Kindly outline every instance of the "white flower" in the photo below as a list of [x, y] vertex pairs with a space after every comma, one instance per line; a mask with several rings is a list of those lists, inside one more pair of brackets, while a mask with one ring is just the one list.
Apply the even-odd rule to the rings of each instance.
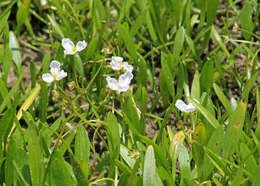
[[189, 105], [185, 104], [185, 102], [179, 99], [178, 99], [175, 104], [175, 105], [180, 111], [188, 113], [188, 112], [192, 112], [195, 111], [196, 108], [195, 107], [192, 103], [187, 104]]
[[120, 70], [122, 67], [125, 71], [132, 72], [133, 68], [133, 66], [128, 64], [128, 62], [123, 62], [123, 58], [119, 56], [112, 56], [112, 61], [110, 63], [111, 68], [114, 70]]
[[52, 62], [51, 60], [50, 69], [50, 73], [46, 73], [42, 75], [42, 78], [45, 82], [50, 83], [54, 81], [55, 80], [60, 80], [67, 76], [67, 73], [63, 71], [65, 70], [60, 70], [60, 63], [58, 61], [54, 60]]
[[43, 6], [47, 5], [47, 0], [41, 0], [41, 5]]
[[72, 55], [76, 53], [77, 52], [79, 52], [86, 48], [87, 44], [83, 39], [83, 41], [79, 41], [76, 45], [75, 47], [74, 43], [68, 38], [64, 38], [63, 40], [62, 38], [62, 46], [63, 46], [65, 50], [64, 49], [64, 54], [68, 55]]
[[127, 71], [127, 72], [123, 73], [125, 74], [120, 75], [118, 80], [117, 80], [114, 78], [108, 77], [106, 78], [108, 85], [108, 86], [110, 89], [118, 91], [119, 93], [122, 92], [126, 92], [129, 88], [130, 83], [133, 77], [133, 74], [132, 73]]

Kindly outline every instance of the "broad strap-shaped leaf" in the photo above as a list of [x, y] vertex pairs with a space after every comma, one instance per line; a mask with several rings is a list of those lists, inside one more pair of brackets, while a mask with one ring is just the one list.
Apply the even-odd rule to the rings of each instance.
[[218, 85], [214, 83], [213, 85], [215, 92], [217, 95], [219, 99], [225, 108], [228, 113], [230, 114], [232, 113], [232, 109], [229, 101], [223, 92]]
[[14, 33], [15, 32], [10, 31], [9, 34], [9, 47], [12, 53], [12, 58], [17, 67], [18, 71], [18, 73], [21, 73], [21, 69], [22, 57], [20, 46], [18, 41]]
[[174, 44], [173, 56], [174, 56], [175, 63], [179, 63], [180, 59], [180, 55], [182, 50], [184, 41], [185, 31], [183, 27], [180, 27], [177, 32], [175, 37]]
[[213, 61], [209, 60], [211, 61], [207, 61], [203, 66], [201, 74], [200, 83], [202, 92], [209, 92], [211, 89], [213, 85], [214, 77], [214, 66]]
[[29, 133], [28, 138], [28, 142], [29, 160], [30, 171], [32, 183], [33, 186], [38, 186], [43, 184], [44, 166], [44, 159], [41, 146], [40, 138], [38, 134], [37, 135], [37, 130], [33, 121], [31, 121], [29, 127], [28, 131]]
[[58, 155], [53, 155], [55, 156], [52, 161], [50, 167], [49, 175], [50, 177], [50, 185], [55, 186], [75, 186], [77, 185], [74, 180], [72, 176], [73, 176], [72, 169], [69, 165], [70, 164], [66, 163], [62, 157]]
[[80, 167], [86, 178], [88, 177], [89, 169], [89, 165], [90, 147], [90, 143], [88, 135], [86, 130], [82, 125], [77, 128], [75, 140], [75, 158], [76, 158], [80, 165]]
[[200, 100], [200, 76], [198, 71], [196, 71], [194, 76], [193, 79], [192, 85], [191, 88], [191, 97], [196, 99], [199, 100]]
[[252, 20], [253, 9], [254, 7], [252, 6], [252, 2], [246, 2], [243, 6], [243, 8], [241, 12], [240, 17], [241, 25], [243, 30], [242, 31], [243, 36], [247, 39], [245, 40], [250, 40], [250, 36], [254, 28], [254, 23], [252, 22], [253, 18]]
[[120, 149], [120, 138], [119, 129], [119, 125], [116, 118], [113, 113], [109, 112], [107, 118], [107, 126], [108, 130], [107, 135], [108, 133], [109, 147], [111, 161], [113, 161], [119, 157]]
[[145, 156], [144, 161], [143, 182], [143, 186], [156, 186], [156, 167], [154, 151], [152, 146], [148, 146]]
[[238, 106], [234, 113], [232, 115], [229, 121], [228, 127], [225, 135], [224, 146], [224, 157], [227, 158], [232, 154], [233, 154], [238, 146], [240, 137], [241, 135], [241, 131], [243, 127], [245, 116], [245, 115], [247, 104], [241, 101]]
[[1, 145], [3, 141], [5, 143], [10, 132], [13, 125], [14, 118], [15, 116], [15, 112], [14, 108], [9, 108], [4, 114], [0, 120], [0, 143]]

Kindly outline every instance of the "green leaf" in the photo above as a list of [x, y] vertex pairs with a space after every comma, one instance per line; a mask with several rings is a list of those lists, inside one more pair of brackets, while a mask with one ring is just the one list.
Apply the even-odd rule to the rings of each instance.
[[13, 185], [17, 179], [17, 174], [15, 170], [15, 168], [13, 164], [14, 158], [15, 160], [15, 155], [17, 151], [17, 145], [14, 138], [12, 137], [11, 136], [8, 146], [6, 154], [6, 161], [4, 163], [5, 167], [4, 172], [5, 173], [4, 176], [6, 178], [4, 178], [6, 185]]
[[222, 160], [224, 159], [223, 158], [206, 147], [204, 145], [204, 150], [207, 155], [207, 156], [212, 164], [214, 165], [222, 176], [224, 176], [229, 173], [227, 169], [228, 169], [228, 166], [226, 162]]
[[[213, 132], [210, 137], [209, 135], [209, 140], [207, 146], [207, 148], [211, 150], [212, 152], [217, 154], [219, 155], [223, 147], [224, 140], [225, 134], [224, 136], [224, 131], [222, 127], [218, 127], [217, 129], [213, 131]], [[213, 173], [214, 169], [214, 165], [210, 161], [208, 157], [209, 156], [204, 156], [203, 167], [203, 171], [202, 173], [204, 178], [206, 178]]]
[[150, 144], [150, 147], [149, 145], [145, 154], [144, 162], [143, 179], [143, 186], [156, 186], [156, 168], [154, 152], [153, 148]]
[[42, 150], [41, 145], [40, 138], [37, 133], [35, 125], [35, 122], [34, 124], [32, 120], [29, 126], [28, 144], [29, 160], [30, 171], [32, 183], [32, 185], [37, 186], [41, 185], [43, 184], [44, 166], [44, 162]]
[[251, 2], [246, 2], [243, 6], [243, 8], [241, 12], [240, 17], [241, 25], [243, 30], [242, 31], [243, 36], [247, 39], [245, 40], [250, 40], [251, 33], [253, 32], [254, 27], [254, 23], [252, 21], [253, 7]]
[[132, 168], [134, 168], [134, 166], [136, 162], [135, 158], [134, 158], [129, 155], [130, 151], [129, 152], [128, 148], [121, 144], [120, 145], [120, 155], [125, 161], [128, 165], [129, 166]]
[[190, 162], [189, 154], [186, 148], [183, 144], [179, 144], [181, 145], [178, 145], [176, 151], [178, 152], [176, 152], [178, 157], [179, 165], [180, 163], [181, 175], [181, 184], [179, 185], [186, 185], [185, 182], [190, 182], [191, 180]]
[[7, 21], [10, 15], [11, 10], [12, 6], [17, 2], [13, 1], [6, 9], [5, 7], [5, 10], [1, 12], [0, 17], [0, 32], [1, 34], [7, 25], [8, 27], [8, 23]]
[[200, 76], [198, 71], [196, 71], [194, 76], [191, 88], [191, 97], [196, 99], [199, 100], [200, 100]]
[[225, 108], [228, 113], [230, 114], [232, 113], [232, 109], [229, 101], [226, 96], [225, 96], [223, 92], [218, 85], [214, 83], [213, 85], [215, 92], [217, 95], [219, 99]]
[[120, 151], [120, 138], [119, 129], [119, 125], [116, 118], [113, 113], [109, 112], [107, 118], [108, 135], [109, 143], [109, 148], [111, 156], [111, 161], [113, 161], [118, 158]]
[[136, 17], [136, 20], [132, 26], [130, 32], [134, 36], [136, 35], [140, 27], [144, 24], [145, 20], [145, 17], [147, 13], [147, 9], [143, 10], [143, 9], [139, 12], [141, 13], [137, 16], [139, 17]]
[[170, 96], [168, 90], [167, 82], [166, 82], [164, 74], [165, 74], [164, 69], [161, 69], [159, 76], [159, 80], [160, 94], [162, 97], [164, 107], [168, 105], [170, 102]]
[[75, 56], [74, 54], [74, 62], [73, 65], [75, 70], [76, 68], [76, 70], [81, 77], [84, 77], [85, 76], [84, 69], [81, 58], [80, 57], [77, 53]]
[[260, 170], [260, 166], [258, 166], [256, 171], [255, 172], [255, 176], [254, 174], [253, 178], [252, 182], [253, 182], [252, 186], [259, 186], [260, 184], [260, 179], [259, 174]]
[[[48, 84], [46, 82], [42, 82], [41, 84], [40, 97], [39, 108], [40, 114], [40, 118], [42, 122], [45, 122], [47, 118], [47, 110], [49, 97], [48, 94]], [[43, 73], [47, 73], [49, 69], [50, 58], [50, 54], [48, 53], [46, 53], [43, 58], [42, 69], [43, 69]]]
[[200, 83], [202, 92], [208, 92], [210, 91], [213, 84], [214, 78], [214, 70], [213, 61], [207, 61], [203, 66], [201, 74], [201, 79], [200, 77], [201, 82]]
[[242, 183], [243, 177], [243, 171], [241, 169], [237, 169], [239, 170], [236, 170], [236, 172], [233, 179], [232, 178], [231, 186], [235, 186], [240, 185], [241, 181]]
[[21, 51], [18, 40], [17, 39], [15, 35], [11, 30], [9, 33], [9, 47], [12, 53], [12, 58], [17, 67], [18, 71], [18, 73], [21, 73], [21, 69], [22, 57]]
[[13, 125], [14, 118], [15, 116], [15, 112], [14, 107], [13, 109], [12, 107], [8, 109], [4, 114], [0, 120], [0, 144], [2, 144], [2, 142], [6, 142], [6, 140], [10, 132]]
[[[137, 82], [138, 80], [138, 85], [141, 85], [146, 86], [147, 84], [147, 77], [148, 79], [147, 75], [148, 77], [147, 72], [147, 65], [146, 67], [147, 62], [145, 60], [142, 56], [143, 55], [138, 54], [138, 70], [136, 76]], [[133, 69], [136, 70], [136, 69], [137, 68]]]
[[50, 167], [50, 173], [49, 171], [50, 177], [50, 185], [55, 186], [76, 186], [76, 183], [73, 181], [72, 176], [73, 175], [72, 170], [69, 169], [68, 165], [63, 159], [63, 158], [58, 155], [54, 155], [55, 157], [52, 161]]
[[175, 37], [174, 44], [173, 54], [175, 61], [175, 63], [179, 63], [180, 59], [180, 55], [182, 50], [184, 41], [185, 31], [183, 27], [180, 27], [177, 32]]
[[246, 108], [247, 104], [246, 104], [241, 101], [234, 113], [232, 115], [229, 122], [227, 131], [226, 131], [224, 143], [224, 150], [223, 148], [224, 153], [224, 157], [227, 158], [232, 154], [233, 154], [238, 146], [240, 137], [241, 135], [241, 130], [243, 127], [243, 123], [244, 123]]
[[96, 53], [99, 39], [95, 37], [93, 37], [90, 42], [89, 42], [86, 50], [85, 53], [84, 58], [85, 56], [85, 60], [89, 60], [89, 59], [93, 58], [94, 54]]
[[19, 34], [21, 27], [25, 22], [28, 18], [29, 14], [29, 9], [31, 1], [32, 0], [24, 0], [20, 5], [19, 7], [18, 5], [18, 10], [16, 15], [16, 19], [18, 26], [17, 24], [18, 29], [17, 29]]
[[12, 65], [13, 64], [9, 61], [12, 61], [12, 53], [10, 49], [8, 48], [10, 47], [5, 47], [4, 51], [3, 64], [3, 74], [4, 72], [2, 79], [5, 83], [7, 81], [8, 75]]
[[88, 177], [89, 170], [89, 166], [88, 161], [89, 163], [90, 149], [90, 143], [88, 135], [85, 128], [82, 125], [77, 128], [75, 140], [75, 157], [78, 162], [79, 162], [80, 166], [80, 167], [86, 178]]
[[165, 80], [166, 84], [167, 82], [168, 91], [172, 98], [173, 96], [174, 98], [175, 92], [173, 84], [173, 77], [171, 72], [170, 69], [169, 61], [167, 59], [167, 55], [165, 53], [161, 53], [161, 64], [163, 71], [163, 76]]
[[225, 44], [223, 42], [219, 34], [214, 27], [213, 25], [211, 28], [211, 36], [215, 42], [219, 45], [226, 55], [228, 57], [230, 57], [230, 54], [227, 49]]
[[187, 34], [185, 34], [185, 38], [187, 43], [188, 44], [190, 49], [191, 49], [193, 55], [197, 58], [197, 53], [194, 42], [193, 41]]
[[171, 5], [173, 9], [173, 13], [175, 20], [177, 26], [181, 25], [181, 24], [183, 20], [184, 7], [186, 2], [187, 1], [172, 0], [172, 5]]
[[219, 3], [219, 0], [209, 0], [211, 1], [206, 1], [207, 17], [207, 24], [209, 25], [213, 24], [215, 20], [218, 7]]
[[164, 102], [164, 104], [165, 106], [169, 104], [170, 100], [169, 101], [170, 97], [173, 98], [174, 98], [175, 92], [173, 82], [173, 76], [170, 70], [168, 62], [170, 62], [167, 60], [167, 56], [165, 53], [161, 53], [161, 64], [162, 68], [160, 72], [159, 78], [160, 92], [162, 95]]
[[219, 123], [213, 115], [204, 107], [199, 103], [193, 99], [191, 98], [190, 100], [192, 103], [200, 112], [207, 120], [214, 128], [216, 128], [220, 127], [220, 124]]
[[253, 151], [250, 150], [249, 145], [249, 144], [244, 143], [240, 143], [240, 153], [239, 151], [240, 156], [243, 161], [243, 165], [245, 168], [246, 169], [253, 175], [257, 169], [257, 163], [255, 158], [253, 154]]
[[136, 50], [135, 45], [133, 41], [133, 38], [130, 32], [129, 31], [129, 27], [127, 23], [125, 22], [124, 24], [120, 25], [120, 35], [123, 40], [126, 47], [130, 54], [133, 59], [134, 63], [137, 63], [137, 59], [138, 59]]
[[255, 132], [256, 137], [257, 135], [258, 140], [260, 140], [260, 99], [259, 90], [257, 87], [256, 98], [256, 102], [257, 116], [257, 126]]
[[251, 77], [247, 82], [243, 88], [242, 93], [242, 95], [241, 96], [243, 101], [246, 102], [248, 101], [248, 97], [251, 90], [254, 84], [257, 79], [258, 75], [260, 71], [260, 69], [256, 70], [258, 71], [255, 71]]
[[134, 99], [131, 93], [129, 92], [128, 96], [125, 99], [125, 100], [123, 108], [124, 113], [126, 114], [129, 119], [136, 130], [140, 133], [144, 135], [145, 133], [145, 127], [143, 123], [141, 123], [140, 111], [137, 107]]
[[207, 136], [206, 129], [203, 123], [199, 123], [201, 124], [197, 125], [193, 134], [193, 138], [195, 141], [192, 145], [192, 149], [193, 157], [198, 167], [199, 171], [199, 176], [202, 177], [202, 171], [203, 161], [204, 151], [202, 146], [207, 144]]
[[146, 24], [148, 28], [149, 33], [151, 37], [152, 41], [156, 43], [158, 40], [157, 36], [153, 23], [151, 16], [150, 11], [147, 11], [146, 16]]

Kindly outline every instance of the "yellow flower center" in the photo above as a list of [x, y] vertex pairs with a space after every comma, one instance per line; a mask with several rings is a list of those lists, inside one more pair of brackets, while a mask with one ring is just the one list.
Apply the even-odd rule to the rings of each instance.
[[123, 66], [123, 62], [118, 62], [118, 65], [122, 67]]
[[72, 48], [72, 52], [76, 52], [77, 50], [76, 46], [73, 46]]
[[55, 73], [53, 74], [52, 75], [53, 79], [56, 80], [56, 79], [58, 75], [59, 74]]

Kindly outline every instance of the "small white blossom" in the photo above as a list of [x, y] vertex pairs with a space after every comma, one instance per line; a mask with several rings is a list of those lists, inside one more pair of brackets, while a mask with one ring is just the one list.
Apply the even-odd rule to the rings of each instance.
[[178, 99], [175, 104], [175, 105], [180, 111], [188, 113], [191, 112], [195, 111], [196, 108], [195, 107], [192, 103], [189, 103], [188, 105], [182, 100]]
[[62, 38], [62, 46], [63, 46], [65, 50], [64, 49], [64, 54], [68, 55], [72, 55], [83, 50], [87, 47], [87, 43], [83, 40], [84, 41], [79, 41], [76, 45], [75, 47], [74, 43], [68, 38], [64, 38], [63, 40]]
[[120, 75], [118, 80], [117, 80], [114, 78], [112, 78], [109, 76], [106, 78], [108, 86], [110, 89], [118, 91], [119, 93], [122, 92], [126, 92], [129, 88], [129, 86], [133, 77], [133, 74], [132, 73], [127, 71], [127, 72], [123, 73], [125, 74]]
[[67, 76], [67, 73], [63, 71], [65, 70], [60, 70], [60, 63], [58, 61], [55, 60], [51, 61], [50, 68], [50, 73], [46, 73], [42, 75], [42, 78], [45, 82], [50, 83], [56, 80], [60, 80]]
[[119, 56], [112, 56], [112, 61], [110, 63], [111, 68], [114, 70], [119, 70], [123, 68], [125, 71], [132, 72], [133, 68], [133, 66], [128, 64], [128, 62], [123, 62], [123, 58]]
[[46, 6], [47, 4], [47, 0], [41, 0], [41, 4], [42, 6]]

